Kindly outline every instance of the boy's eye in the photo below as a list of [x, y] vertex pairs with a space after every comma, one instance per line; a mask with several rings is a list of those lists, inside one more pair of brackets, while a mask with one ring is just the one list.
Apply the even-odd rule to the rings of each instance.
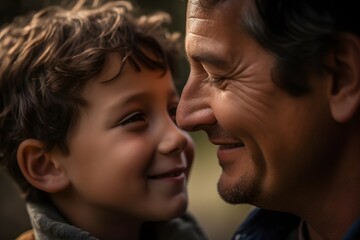
[[140, 112], [136, 112], [134, 113], [133, 113], [129, 115], [120, 121], [118, 125], [122, 126], [133, 123], [140, 122], [145, 122], [146, 120], [144, 114], [143, 114]]

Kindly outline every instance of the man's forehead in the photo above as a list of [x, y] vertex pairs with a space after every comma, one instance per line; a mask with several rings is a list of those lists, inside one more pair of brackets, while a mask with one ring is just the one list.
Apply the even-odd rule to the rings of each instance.
[[229, 0], [188, 0], [188, 6], [187, 11], [188, 9], [188, 15], [197, 15], [201, 13], [211, 12], [212, 11], [216, 9], [217, 9], [218, 5], [223, 2], [227, 1]]
[[189, 0], [190, 5], [191, 4], [199, 7], [208, 9], [209, 8], [214, 7], [217, 3], [227, 1], [225, 0]]
[[212, 15], [215, 13], [226, 16], [229, 14], [234, 14], [238, 16], [242, 14], [244, 7], [249, 5], [248, 3], [252, 1], [253, 0], [188, 0], [187, 13], [187, 17], [193, 17], [205, 15]]

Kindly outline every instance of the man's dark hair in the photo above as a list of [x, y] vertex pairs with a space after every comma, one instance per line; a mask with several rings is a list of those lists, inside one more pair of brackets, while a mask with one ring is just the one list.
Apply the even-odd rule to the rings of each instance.
[[308, 91], [308, 74], [316, 72], [320, 73], [329, 69], [323, 64], [325, 54], [333, 47], [337, 40], [336, 36], [344, 32], [348, 32], [359, 35], [360, 31], [360, 25], [359, 16], [354, 1], [346, 0], [341, 1], [336, 0], [255, 0], [254, 9], [244, 13], [245, 17], [243, 23], [245, 28], [252, 37], [264, 48], [274, 55], [276, 59], [276, 64], [273, 70], [273, 79], [278, 85], [286, 90], [293, 95], [300, 95]]

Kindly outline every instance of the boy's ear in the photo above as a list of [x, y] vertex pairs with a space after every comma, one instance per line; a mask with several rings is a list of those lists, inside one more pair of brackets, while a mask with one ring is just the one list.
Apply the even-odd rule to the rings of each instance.
[[69, 180], [63, 167], [54, 159], [53, 159], [51, 154], [45, 151], [45, 144], [39, 140], [33, 139], [27, 139], [20, 143], [17, 152], [17, 158], [18, 164], [24, 176], [30, 184], [39, 189], [46, 192], [51, 193], [55, 193], [60, 191], [66, 188], [69, 184]]
[[331, 68], [334, 69], [330, 92], [330, 108], [333, 118], [338, 122], [345, 122], [350, 120], [359, 109], [360, 105], [360, 38], [352, 34], [341, 34], [338, 38], [333, 50], [333, 54], [330, 61]]

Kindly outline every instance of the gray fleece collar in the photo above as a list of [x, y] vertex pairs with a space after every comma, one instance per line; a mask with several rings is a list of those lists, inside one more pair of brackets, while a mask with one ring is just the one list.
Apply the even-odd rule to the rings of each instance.
[[35, 238], [37, 240], [75, 240], [73, 239], [82, 240], [100, 240], [93, 236], [88, 232], [87, 232], [67, 223], [66, 221], [60, 214], [53, 206], [49, 204], [45, 204], [27, 203], [27, 210], [29, 214], [34, 232]]

